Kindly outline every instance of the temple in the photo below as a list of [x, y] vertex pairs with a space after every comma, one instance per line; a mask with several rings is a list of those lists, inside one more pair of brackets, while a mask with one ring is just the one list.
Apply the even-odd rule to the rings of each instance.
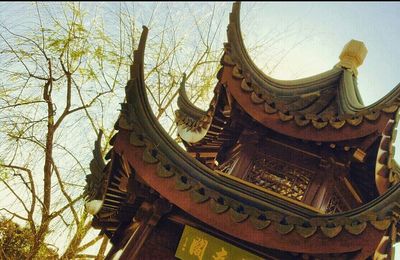
[[400, 169], [393, 158], [400, 99], [400, 85], [380, 100], [369, 106], [363, 105], [357, 86], [357, 67], [363, 63], [368, 51], [361, 41], [351, 40], [344, 48], [336, 65], [329, 71], [307, 78], [289, 81], [277, 80], [266, 75], [258, 69], [246, 52], [240, 30], [240, 4], [234, 2], [227, 31], [228, 41], [225, 45], [213, 97], [207, 110], [200, 109], [191, 103], [185, 91], [185, 76], [179, 92], [176, 120], [179, 135], [186, 149], [182, 148], [166, 133], [153, 114], [147, 98], [143, 70], [145, 46], [148, 29], [144, 27], [126, 88], [126, 99], [115, 127], [119, 131], [110, 141], [112, 148], [106, 156], [107, 164], [103, 162], [100, 151], [101, 135], [95, 144], [94, 157], [91, 163], [91, 175], [87, 175], [87, 211], [93, 214], [92, 225], [110, 238], [112, 247], [106, 259], [355, 259], [393, 259], [399, 241], [400, 195]]

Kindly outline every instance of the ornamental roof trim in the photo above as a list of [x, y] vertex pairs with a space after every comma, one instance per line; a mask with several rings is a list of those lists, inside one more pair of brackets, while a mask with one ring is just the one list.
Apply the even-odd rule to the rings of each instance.
[[[134, 65], [132, 67], [132, 77], [126, 88], [126, 98], [127, 102], [122, 106], [122, 114], [118, 121], [117, 128], [128, 130], [130, 133], [129, 143], [135, 147], [144, 147], [143, 158], [144, 162], [151, 164], [169, 164], [171, 169], [179, 169], [179, 173], [168, 174], [160, 177], [166, 177], [179, 176], [183, 191], [199, 185], [206, 190], [213, 190], [222, 194], [230, 200], [236, 200], [246, 207], [251, 207], [260, 210], [273, 209], [282, 213], [289, 212], [295, 216], [308, 219], [319, 217], [332, 220], [336, 218], [340, 219], [345, 218], [353, 219], [368, 213], [369, 212], [376, 212], [382, 219], [388, 212], [388, 208], [399, 207], [398, 198], [400, 195], [399, 183], [394, 183], [386, 192], [376, 199], [358, 208], [344, 212], [330, 215], [322, 215], [316, 212], [298, 204], [288, 204], [286, 199], [281, 198], [257, 189], [254, 189], [242, 182], [229, 178], [217, 172], [210, 169], [191, 157], [180, 147], [179, 147], [165, 131], [156, 119], [152, 111], [148, 101], [144, 81], [143, 70], [144, 48], [147, 32], [145, 26], [138, 49], [135, 53]], [[102, 195], [89, 196], [89, 200], [104, 198], [104, 194]], [[109, 181], [102, 178], [102, 181]], [[96, 194], [89, 191], [89, 194]]]
[[[280, 121], [294, 124], [302, 128], [310, 126], [316, 129], [328, 129], [337, 130], [342, 128], [346, 125], [353, 127], [363, 126], [364, 120], [373, 123], [380, 118], [382, 114], [392, 114], [397, 112], [400, 104], [400, 84], [381, 99], [368, 106], [364, 106], [357, 86], [356, 69], [362, 62], [366, 54], [366, 49], [361, 42], [353, 40], [348, 43], [340, 56], [341, 61], [330, 70], [311, 77], [295, 80], [281, 80], [275, 79], [263, 73], [254, 63], [248, 54], [241, 34], [240, 21], [240, 3], [235, 2], [233, 6], [227, 31], [228, 41], [225, 45], [225, 52], [221, 60], [223, 67], [218, 76], [219, 83], [226, 84], [225, 79], [221, 83], [221, 76], [224, 68], [231, 68], [233, 72], [227, 73], [241, 83], [233, 84], [240, 86], [241, 91], [238, 95], [248, 95], [253, 103], [259, 108], [254, 113], [264, 113], [265, 117], [278, 116]], [[185, 130], [184, 136], [191, 136], [187, 132], [194, 134], [200, 132], [203, 137], [211, 121], [211, 116], [215, 107], [210, 104], [210, 108], [206, 111], [197, 108], [185, 95], [184, 87], [182, 87], [180, 100], [186, 100], [184, 105], [178, 102], [179, 108], [176, 119], [181, 129]], [[191, 110], [197, 110], [203, 115], [199, 118], [191, 116]], [[254, 109], [248, 106], [242, 106], [249, 115]], [[202, 140], [198, 136], [196, 140]], [[227, 85], [232, 88], [236, 87]]]

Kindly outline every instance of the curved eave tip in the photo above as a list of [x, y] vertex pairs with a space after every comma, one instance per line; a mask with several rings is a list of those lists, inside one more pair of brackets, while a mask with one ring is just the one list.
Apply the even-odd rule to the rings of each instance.
[[182, 78], [182, 80], [180, 86], [181, 90], [185, 88], [186, 82], [186, 77], [187, 79], [186, 73], [183, 73]]
[[187, 96], [185, 88], [186, 82], [186, 75], [187, 74], [183, 73], [182, 78], [182, 80], [180, 84], [179, 92], [179, 96], [187, 99]]
[[147, 40], [148, 32], [149, 31], [147, 27], [146, 26], [142, 26], [142, 31], [139, 43], [138, 50], [144, 50], [146, 41]]
[[234, 2], [232, 6], [232, 10], [230, 16], [230, 23], [235, 23], [239, 22], [240, 10], [241, 3], [239, 2]]
[[145, 26], [142, 26], [142, 31], [139, 42], [138, 47], [134, 52], [133, 63], [130, 68], [130, 77], [131, 79], [135, 78], [135, 75], [140, 67], [143, 66], [144, 60], [144, 54], [146, 42], [148, 34], [149, 29]]
[[239, 1], [235, 1], [232, 6], [232, 13], [238, 13], [240, 10], [241, 2]]

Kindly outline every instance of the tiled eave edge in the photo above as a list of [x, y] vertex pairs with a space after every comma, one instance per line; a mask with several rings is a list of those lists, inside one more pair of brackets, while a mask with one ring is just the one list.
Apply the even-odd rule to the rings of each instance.
[[400, 173], [398, 165], [394, 158], [395, 150], [394, 142], [395, 142], [397, 135], [397, 129], [400, 118], [399, 112], [397, 113], [395, 118], [389, 120], [382, 134], [382, 137], [379, 146], [377, 154], [377, 158], [375, 168], [375, 180], [376, 184], [379, 194], [383, 194], [392, 186], [400, 182]]
[[[374, 121], [378, 119], [382, 113], [393, 113], [397, 111], [400, 103], [400, 85], [379, 101], [367, 107], [363, 107], [360, 102], [354, 86], [353, 77], [351, 72], [340, 68], [335, 68], [330, 71], [305, 79], [289, 81], [276, 80], [265, 75], [258, 69], [250, 58], [245, 49], [240, 29], [240, 4], [235, 2], [230, 18], [230, 22], [228, 26], [228, 43], [225, 44], [225, 53], [222, 60], [224, 66], [228, 66], [232, 67], [232, 73], [233, 77], [241, 81], [240, 85], [243, 92], [247, 93], [255, 104], [259, 105], [261, 111], [267, 114], [277, 114], [282, 122], [289, 122], [293, 121], [299, 126], [304, 127], [310, 125], [318, 129], [321, 129], [329, 126], [335, 129], [339, 129], [346, 125], [357, 127], [365, 120]], [[341, 80], [339, 89], [340, 111], [339, 115], [328, 117], [317, 114], [298, 115], [285, 111], [281, 111], [278, 107], [271, 106], [271, 102], [273, 103], [275, 92], [281, 95], [296, 96], [307, 95], [311, 93], [317, 93], [339, 79]]]
[[[228, 126], [225, 114], [222, 119], [221, 117], [216, 118], [217, 109], [221, 109], [221, 100], [223, 95], [222, 86], [218, 81], [214, 89], [214, 95], [211, 101], [208, 110], [204, 111], [196, 107], [188, 98], [185, 89], [184, 82], [183, 80], [179, 92], [178, 100], [177, 104], [179, 109], [175, 112], [175, 122], [177, 125], [178, 134], [182, 139], [188, 143], [195, 144], [203, 140], [203, 146], [212, 141]], [[217, 75], [218, 80], [220, 79], [222, 70], [220, 70]]]
[[[211, 189], [192, 178], [186, 172], [169, 162], [168, 158], [159, 152], [155, 152], [153, 144], [146, 138], [134, 138], [135, 145], [128, 143], [136, 133], [121, 129], [115, 141], [115, 152], [125, 157], [143, 181], [166, 199], [189, 214], [221, 231], [246, 241], [263, 246], [292, 251], [315, 253], [315, 249], [321, 252], [334, 252], [336, 247], [343, 241], [352, 241], [344, 251], [355, 251], [365, 246], [369, 243], [377, 243], [392, 221], [388, 216], [377, 222], [378, 215], [371, 213], [363, 215], [364, 219], [360, 220], [345, 218], [325, 218], [315, 217], [310, 219], [292, 215], [289, 210], [274, 210], [272, 206], [261, 210], [255, 207], [249, 206], [239, 198], [234, 198], [224, 193], [224, 188], [218, 189]], [[323, 244], [319, 249], [314, 247], [318, 244]]]
[[[398, 184], [390, 189], [383, 195], [377, 199], [357, 209], [340, 214], [325, 216], [310, 212], [296, 215], [287, 203], [277, 203], [279, 199], [268, 194], [264, 194], [265, 198], [269, 198], [270, 202], [252, 200], [250, 194], [240, 194], [240, 190], [244, 189], [251, 192], [251, 187], [245, 187], [240, 183], [236, 183], [237, 191], [233, 190], [232, 183], [223, 184], [225, 178], [215, 173], [211, 174], [219, 179], [220, 185], [214, 180], [202, 181], [195, 177], [205, 177], [210, 174], [203, 169], [194, 169], [187, 165], [172, 162], [171, 157], [177, 156], [181, 158], [180, 162], [187, 160], [194, 160], [183, 153], [179, 154], [163, 153], [162, 144], [156, 145], [152, 138], [148, 135], [149, 131], [139, 127], [137, 119], [128, 124], [129, 120], [119, 119], [125, 123], [120, 124], [120, 128], [125, 128], [125, 138], [122, 142], [130, 142], [131, 150], [141, 149], [139, 154], [135, 153], [135, 158], [140, 158], [145, 164], [154, 165], [153, 170], [142, 172], [142, 176], [145, 180], [147, 175], [152, 174], [158, 177], [160, 182], [170, 178], [174, 179], [175, 191], [186, 192], [195, 204], [210, 201], [210, 209], [219, 214], [229, 211], [233, 222], [241, 222], [250, 219], [255, 229], [262, 229], [268, 227], [269, 223], [274, 222], [278, 232], [282, 234], [286, 234], [294, 230], [304, 237], [312, 236], [319, 228], [322, 233], [328, 237], [336, 237], [343, 229], [352, 234], [361, 234], [369, 224], [380, 230], [385, 230], [391, 223], [393, 212], [400, 211]], [[127, 117], [132, 119], [132, 110]], [[125, 150], [124, 154], [128, 157], [129, 152]], [[137, 118], [143, 118], [140, 114]], [[218, 188], [210, 188], [217, 185]]]
[[183, 129], [197, 133], [204, 131], [208, 129], [213, 115], [215, 110], [215, 105], [217, 97], [217, 92], [214, 93], [214, 96], [207, 111], [205, 111], [195, 106], [190, 100], [187, 95], [185, 88], [186, 79], [186, 75], [184, 74], [178, 94], [178, 99], [177, 104], [179, 109], [175, 113], [175, 120], [178, 126], [182, 126]]
[[[391, 208], [376, 213], [372, 210], [364, 210], [355, 216], [323, 217], [314, 216], [306, 217], [293, 216], [290, 209], [277, 209], [270, 203], [259, 203], [258, 207], [250, 206], [244, 201], [248, 195], [230, 196], [225, 193], [227, 189], [222, 185], [217, 189], [210, 189], [210, 185], [202, 183], [188, 173], [194, 173], [196, 169], [187, 169], [182, 165], [171, 162], [171, 152], [167, 156], [161, 152], [161, 144], [157, 148], [148, 135], [137, 129], [138, 123], [127, 124], [123, 123], [120, 127], [127, 129], [119, 131], [114, 150], [126, 157], [128, 162], [136, 169], [138, 175], [154, 189], [171, 202], [201, 220], [227, 233], [257, 244], [272, 246], [282, 249], [314, 252], [316, 243], [324, 243], [326, 246], [319, 250], [328, 250], [341, 241], [350, 239], [355, 244], [349, 244], [349, 248], [357, 250], [367, 241], [371, 242], [374, 236], [387, 228], [391, 222], [391, 216], [384, 212], [398, 206], [397, 204], [387, 205]], [[289, 248], [281, 248], [286, 243], [279, 244], [279, 241], [286, 241], [294, 239]], [[237, 234], [231, 232], [234, 222], [239, 224], [233, 229], [241, 231]], [[275, 241], [265, 241], [265, 237], [275, 237]], [[304, 237], [304, 241], [295, 243], [300, 237]], [[328, 244], [325, 239], [335, 238]], [[213, 211], [215, 215], [207, 212]], [[243, 230], [250, 230], [244, 233]], [[202, 174], [207, 175], [204, 171]]]
[[[334, 237], [344, 230], [352, 234], [360, 234], [370, 225], [380, 230], [384, 230], [388, 227], [400, 210], [400, 195], [399, 184], [394, 185], [383, 195], [359, 208], [342, 213], [328, 216], [323, 216], [300, 206], [293, 204], [265, 192], [253, 189], [242, 183], [224, 177], [206, 167], [187, 155], [166, 133], [155, 118], [148, 103], [144, 82], [143, 67], [144, 44], [142, 38], [139, 50], [135, 52], [135, 62], [132, 72], [132, 79], [128, 83], [126, 90], [127, 103], [122, 106], [122, 117], [125, 124], [119, 127], [129, 130], [129, 139], [132, 147], [140, 147], [143, 151], [143, 161], [149, 164], [155, 164], [157, 169], [157, 175], [160, 181], [174, 178], [178, 192], [182, 191], [192, 194], [193, 202], [202, 203], [210, 200], [210, 206], [214, 205], [217, 213], [229, 212], [235, 222], [251, 221], [256, 229], [266, 228], [271, 222], [275, 222], [282, 234], [288, 233], [293, 230], [307, 238], [318, 230], [328, 237]], [[142, 172], [143, 178], [152, 171]]]
[[[237, 80], [241, 81], [240, 85], [241, 95], [247, 95], [252, 102], [254, 104], [258, 106], [257, 111], [269, 115], [277, 115], [281, 122], [290, 123], [294, 123], [301, 128], [310, 126], [319, 129], [330, 128], [334, 130], [336, 129], [340, 129], [347, 125], [354, 127], [362, 126], [363, 122], [367, 121], [372, 123], [380, 118], [382, 114], [394, 114], [399, 108], [397, 100], [391, 104], [382, 103], [372, 108], [367, 108], [351, 114], [344, 114], [329, 117], [323, 114], [310, 114], [302, 115], [282, 110], [278, 107], [274, 106], [274, 95], [252, 84], [251, 73], [248, 73], [246, 77], [241, 74], [242, 69], [238, 69], [236, 64], [232, 65], [231, 61], [227, 62], [227, 60], [232, 60], [232, 58], [228, 58], [229, 54], [225, 53], [223, 57], [224, 66], [228, 67], [232, 67], [232, 77]], [[318, 91], [313, 94], [318, 95]], [[308, 97], [306, 93], [304, 97]], [[346, 74], [348, 72], [342, 72]]]
[[[362, 125], [358, 125], [354, 127], [349, 124], [345, 124], [339, 128], [327, 127], [328, 121], [323, 122], [318, 120], [313, 123], [313, 126], [300, 126], [296, 123], [297, 119], [291, 120], [295, 117], [281, 113], [275, 113], [269, 114], [263, 112], [264, 107], [262, 103], [253, 102], [250, 95], [243, 95], [242, 91], [240, 88], [240, 82], [232, 76], [232, 67], [224, 66], [222, 76], [222, 83], [226, 85], [228, 90], [234, 99], [243, 109], [247, 113], [254, 119], [266, 127], [283, 134], [291, 136], [300, 139], [319, 142], [336, 142], [349, 140], [367, 136], [376, 133], [381, 133], [385, 127], [388, 120], [394, 116], [393, 114], [387, 114], [385, 113], [373, 121], [366, 120]], [[325, 127], [321, 126], [325, 123]]]

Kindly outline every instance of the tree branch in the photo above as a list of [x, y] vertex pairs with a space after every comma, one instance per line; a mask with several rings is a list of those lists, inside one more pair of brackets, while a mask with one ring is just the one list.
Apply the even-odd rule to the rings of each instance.
[[54, 160], [52, 160], [53, 169], [54, 169], [58, 182], [58, 184], [62, 193], [68, 202], [67, 206], [68, 205], [72, 213], [76, 224], [78, 225], [79, 223], [79, 219], [76, 211], [74, 207], [73, 206], [72, 200], [71, 198], [66, 191], [64, 185], [62, 181], [61, 175], [58, 168], [54, 162]]
[[102, 236], [98, 236], [96, 237], [87, 243], [77, 248], [76, 252], [81, 252], [92, 246], [98, 242], [99, 240], [103, 238]]
[[71, 201], [71, 203], [69, 203], [61, 208], [55, 211], [51, 214], [50, 213], [49, 219], [53, 219], [58, 216], [62, 214], [64, 211], [70, 207], [70, 205], [73, 205], [84, 197], [84, 195], [82, 194], [80, 195]]

